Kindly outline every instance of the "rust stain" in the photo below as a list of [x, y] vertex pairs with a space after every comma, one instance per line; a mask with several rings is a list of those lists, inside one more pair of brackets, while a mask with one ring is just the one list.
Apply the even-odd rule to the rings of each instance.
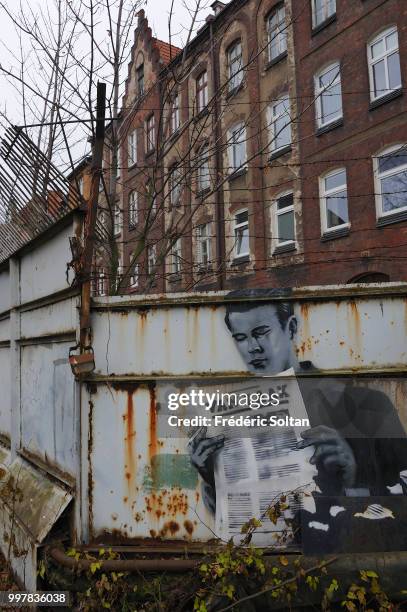
[[157, 421], [156, 402], [156, 398], [155, 391], [154, 387], [150, 387], [149, 391], [150, 393], [150, 403], [149, 426], [149, 457], [151, 469], [151, 475], [154, 489], [155, 484], [157, 481], [157, 477], [152, 459], [157, 453]]
[[188, 534], [191, 536], [194, 530], [194, 526], [190, 520], [185, 520], [184, 523], [184, 527]]
[[301, 333], [302, 342], [296, 350], [297, 354], [301, 353], [302, 357], [307, 351], [312, 351], [312, 342], [310, 337], [309, 314], [309, 304], [305, 302], [300, 304], [301, 319], [300, 323]]
[[125, 463], [126, 473], [125, 471], [126, 484], [128, 492], [128, 496], [124, 497], [123, 500], [126, 503], [135, 493], [134, 489], [136, 478], [136, 461], [134, 453], [134, 438], [136, 433], [135, 428], [134, 417], [133, 390], [127, 390], [127, 401], [126, 412], [123, 416], [125, 427]]
[[165, 537], [168, 533], [169, 532], [172, 536], [176, 534], [180, 529], [180, 528], [179, 524], [175, 521], [169, 521], [165, 523], [164, 524], [162, 528], [159, 532], [159, 536], [161, 537]]
[[[349, 311], [348, 318], [348, 322], [349, 338], [353, 345], [353, 350], [350, 346], [349, 351], [350, 356], [356, 358], [356, 357], [360, 358], [360, 354], [362, 354], [361, 340], [362, 336], [361, 329], [360, 313], [359, 312], [358, 307], [355, 301], [351, 301], [348, 303]], [[359, 353], [358, 357], [355, 353]]]

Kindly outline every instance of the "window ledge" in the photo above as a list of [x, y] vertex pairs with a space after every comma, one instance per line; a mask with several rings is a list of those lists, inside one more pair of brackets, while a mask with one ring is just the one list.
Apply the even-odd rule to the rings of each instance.
[[336, 21], [336, 13], [331, 14], [329, 17], [319, 24], [317, 25], [312, 28], [311, 36], [315, 36], [317, 34], [326, 27], [335, 21]]
[[287, 57], [288, 54], [287, 50], [270, 60], [266, 63], [265, 68], [266, 71]]
[[131, 165], [129, 165], [127, 171], [128, 169], [128, 173], [129, 172], [136, 168], [137, 166], [137, 161], [135, 162]]
[[182, 279], [182, 275], [178, 273], [178, 274], [171, 273], [168, 277], [168, 282], [171, 283], [176, 283], [181, 281]]
[[201, 199], [205, 196], [211, 191], [210, 187], [206, 187], [206, 188], [201, 190], [196, 193], [196, 199]]
[[245, 175], [247, 172], [247, 167], [245, 167], [238, 170], [234, 171], [229, 175], [228, 180], [229, 182], [234, 180], [240, 177]]
[[226, 96], [226, 100], [230, 99], [232, 97], [237, 94], [240, 90], [242, 90], [244, 85], [243, 80], [242, 81], [239, 85], [235, 87], [231, 90], [227, 92]]
[[369, 109], [370, 111], [375, 109], [386, 103], [403, 95], [403, 91], [401, 87], [399, 89], [392, 91], [389, 93], [374, 100], [374, 101], [370, 102]]
[[198, 112], [197, 113], [194, 117], [194, 122], [197, 122], [206, 116], [209, 115], [209, 110], [208, 106], [206, 106]]
[[319, 136], [339, 127], [343, 125], [343, 117], [341, 117], [336, 120], [317, 129], [316, 131], [316, 135]]
[[231, 266], [237, 266], [243, 264], [249, 263], [250, 261], [250, 256], [248, 253], [247, 255], [237, 256], [234, 258], [231, 264]]
[[295, 242], [291, 242], [293, 243], [285, 244], [276, 247], [273, 252], [273, 255], [277, 255], [290, 252], [296, 250], [296, 246]]
[[347, 227], [343, 227], [336, 229], [328, 230], [323, 233], [321, 237], [321, 242], [324, 242], [332, 240], [343, 237], [348, 236], [350, 232], [350, 226], [345, 226]]
[[211, 265], [207, 264], [208, 265], [203, 264], [199, 264], [199, 267], [197, 273], [198, 275], [202, 275], [213, 272], [213, 269]]
[[154, 148], [147, 150], [146, 149], [145, 158], [148, 158], [152, 156], [155, 152], [155, 146]]
[[407, 220], [407, 210], [403, 210], [386, 216], [381, 217], [377, 220], [376, 227], [380, 228], [388, 225], [391, 224]]
[[269, 162], [271, 162], [279, 157], [291, 152], [292, 148], [291, 144], [274, 151], [269, 157]]

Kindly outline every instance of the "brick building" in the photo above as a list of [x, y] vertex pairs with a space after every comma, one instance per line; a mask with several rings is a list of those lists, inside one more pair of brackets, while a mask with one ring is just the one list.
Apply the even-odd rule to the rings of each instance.
[[[119, 139], [121, 173], [117, 181], [116, 234], [122, 271], [129, 269], [122, 288], [132, 292], [303, 285], [407, 279], [404, 263], [407, 210], [407, 157], [400, 148], [407, 143], [405, 81], [407, 61], [407, 5], [401, 0], [233, 0], [226, 5], [216, 0], [205, 23], [183, 52], [153, 38], [144, 11], [140, 12], [120, 119]], [[109, 162], [105, 168], [105, 180], [109, 180]]]

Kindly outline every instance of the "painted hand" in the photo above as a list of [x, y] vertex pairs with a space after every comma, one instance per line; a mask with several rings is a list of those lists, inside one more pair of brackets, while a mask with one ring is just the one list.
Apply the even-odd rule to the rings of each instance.
[[225, 439], [223, 435], [216, 436], [212, 438], [206, 438], [206, 428], [202, 428], [202, 429], [189, 444], [191, 462], [198, 471], [204, 481], [214, 486], [214, 470], [213, 459], [216, 452], [223, 447]]
[[318, 472], [318, 484], [323, 492], [336, 492], [346, 487], [350, 487], [354, 484], [356, 471], [356, 464], [353, 452], [347, 441], [334, 429], [321, 425], [308, 430], [301, 434], [303, 440], [297, 444], [297, 448], [304, 448], [308, 446], [314, 445], [315, 451], [309, 463], [316, 465]]

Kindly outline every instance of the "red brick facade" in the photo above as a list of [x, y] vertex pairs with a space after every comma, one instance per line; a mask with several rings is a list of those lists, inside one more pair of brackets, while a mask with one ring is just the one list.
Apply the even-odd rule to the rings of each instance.
[[[378, 154], [388, 147], [406, 144], [407, 6], [403, 0], [340, 0], [318, 3], [324, 13], [313, 13], [314, 1], [234, 0], [208, 19], [184, 54], [153, 38], [144, 13], [140, 13], [120, 122], [122, 171], [118, 196], [123, 213], [123, 226], [119, 238], [122, 266], [128, 267], [151, 203], [145, 191], [149, 179], [154, 179], [156, 218], [145, 234], [145, 246], [137, 260], [139, 276], [137, 288], [124, 282], [123, 291], [160, 291], [333, 284], [361, 281], [407, 280], [404, 259], [407, 255], [407, 171], [401, 167], [407, 160], [399, 154], [401, 171], [390, 183], [400, 193], [380, 195], [381, 184], [377, 173]], [[375, 85], [369, 72], [368, 45], [384, 31], [389, 32], [385, 54], [389, 91]], [[208, 150], [207, 169], [209, 178], [202, 193], [199, 176], [199, 151]], [[182, 178], [178, 202], [172, 204], [171, 174], [176, 167]], [[129, 167], [128, 135], [137, 129], [137, 162]], [[129, 221], [129, 200], [132, 191], [137, 191], [138, 217], [133, 227]], [[147, 245], [155, 244], [157, 259], [153, 275], [147, 268]], [[247, 213], [249, 230], [240, 247], [237, 223]], [[154, 115], [156, 145], [147, 151], [148, 121]], [[197, 83], [207, 82], [205, 110], [199, 109]], [[328, 89], [316, 90], [324, 77], [326, 67], [335, 66]], [[145, 91], [141, 98], [137, 90], [138, 67], [144, 64]], [[242, 80], [232, 74], [229, 65], [241, 53]], [[233, 130], [240, 125], [244, 131], [244, 144], [231, 145]], [[242, 163], [235, 173], [230, 165], [236, 156]], [[400, 63], [401, 83], [393, 87], [398, 78], [397, 55]], [[175, 105], [179, 105], [179, 117], [173, 117]], [[203, 247], [210, 260], [202, 262]], [[210, 242], [202, 242], [203, 228]], [[396, 26], [398, 39], [398, 52], [394, 32]], [[399, 185], [406, 181], [405, 193]]]

